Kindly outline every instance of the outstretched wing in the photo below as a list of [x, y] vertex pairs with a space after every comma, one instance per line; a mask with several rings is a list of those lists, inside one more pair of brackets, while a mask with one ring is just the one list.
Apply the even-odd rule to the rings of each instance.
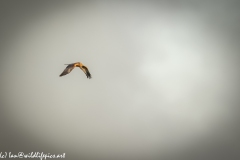
[[86, 66], [82, 66], [81, 68], [84, 73], [86, 74], [87, 78], [89, 78], [90, 80], [91, 76], [91, 75], [87, 67]]
[[75, 67], [75, 63], [71, 64], [70, 63], [60, 75], [60, 77], [70, 73]]

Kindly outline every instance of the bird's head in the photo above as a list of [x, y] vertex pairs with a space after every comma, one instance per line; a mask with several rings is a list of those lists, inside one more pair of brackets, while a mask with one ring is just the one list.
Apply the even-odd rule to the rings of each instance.
[[79, 66], [82, 66], [82, 63], [81, 62], [77, 62], [78, 67]]

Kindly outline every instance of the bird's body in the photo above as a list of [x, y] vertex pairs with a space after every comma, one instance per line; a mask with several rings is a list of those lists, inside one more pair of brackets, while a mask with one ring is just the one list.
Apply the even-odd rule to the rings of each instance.
[[85, 66], [80, 62], [75, 62], [77, 63], [67, 64], [64, 65], [68, 65], [65, 69], [60, 75], [60, 77], [70, 73], [75, 67], [79, 67], [86, 75], [88, 79], [89, 78], [90, 80], [91, 76], [90, 72], [89, 72], [87, 67]]

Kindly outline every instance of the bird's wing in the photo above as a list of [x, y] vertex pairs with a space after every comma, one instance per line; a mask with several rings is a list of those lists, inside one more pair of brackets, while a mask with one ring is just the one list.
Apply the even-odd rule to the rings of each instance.
[[69, 64], [65, 69], [60, 75], [60, 77], [70, 73], [75, 67], [75, 63], [71, 63], [73, 64]]
[[89, 78], [90, 80], [91, 76], [91, 75], [87, 67], [86, 66], [82, 66], [81, 68], [84, 73], [86, 74], [87, 78]]

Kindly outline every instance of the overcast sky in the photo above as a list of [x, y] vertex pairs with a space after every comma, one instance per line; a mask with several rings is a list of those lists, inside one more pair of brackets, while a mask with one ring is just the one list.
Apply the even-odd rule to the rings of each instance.
[[[236, 159], [239, 148], [239, 66], [240, 60], [239, 49], [239, 40], [240, 14], [238, 1], [213, 1], [180, 1], [116, 2], [98, 1], [94, 2], [56, 1], [20, 1], [1, 1], [1, 58], [0, 76], [1, 84], [1, 140], [4, 147], [1, 151], [24, 152], [41, 151], [48, 153], [66, 153], [67, 159], [83, 158], [88, 159], [157, 159], [165, 157], [176, 160], [183, 159], [189, 159], [194, 160], [198, 158], [210, 159], [210, 157], [231, 159], [229, 155]], [[58, 77], [66, 67], [64, 64], [79, 61], [86, 65], [92, 75], [92, 79], [87, 79], [84, 73], [78, 68], [74, 69], [69, 75]]]

